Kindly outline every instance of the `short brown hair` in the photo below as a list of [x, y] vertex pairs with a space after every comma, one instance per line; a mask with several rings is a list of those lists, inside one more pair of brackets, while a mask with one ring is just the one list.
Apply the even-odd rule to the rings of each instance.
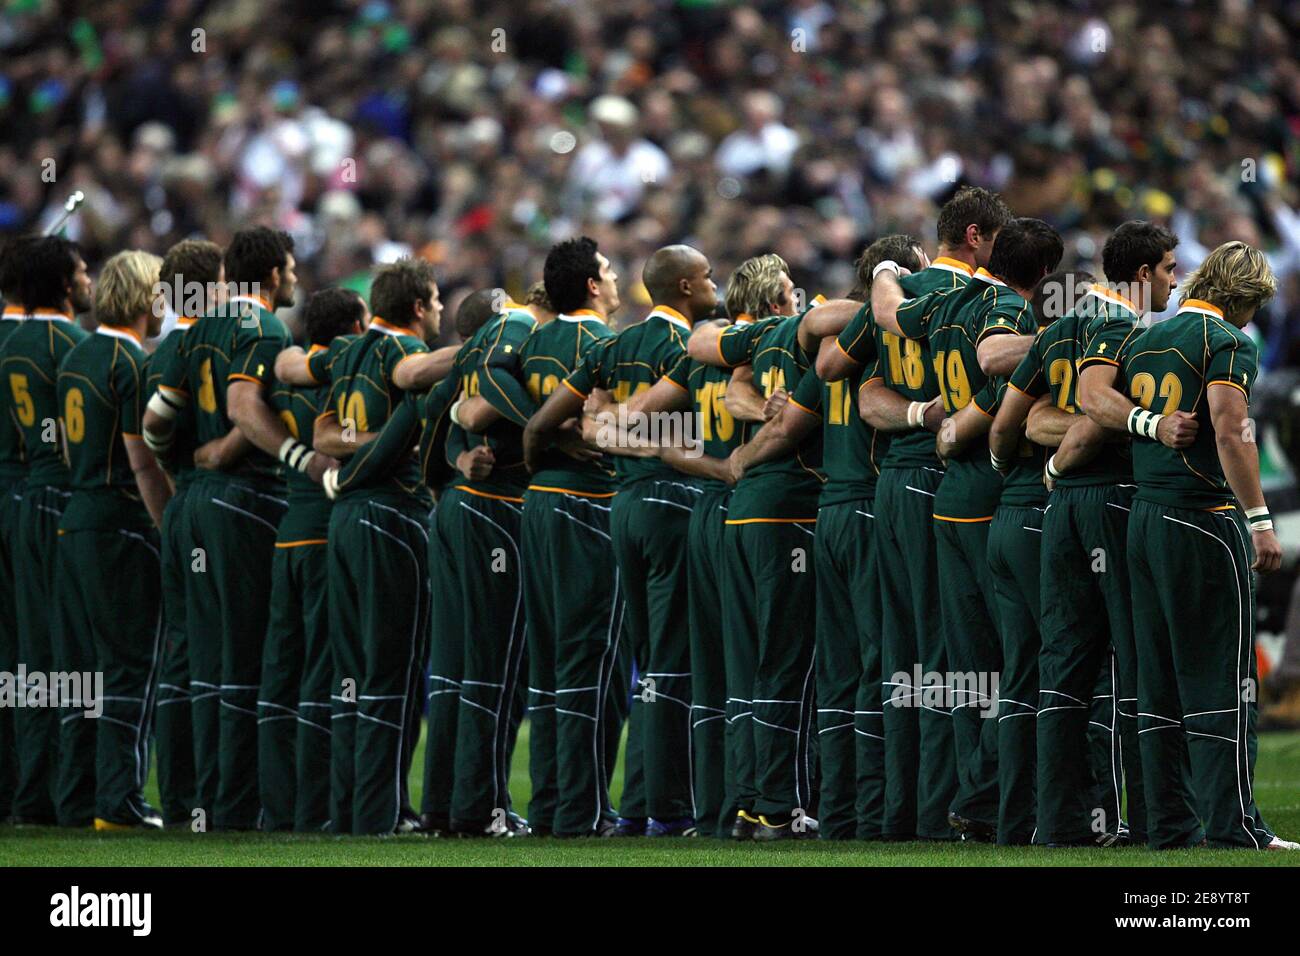
[[184, 303], [171, 301], [172, 295], [177, 289], [178, 279], [183, 293], [183, 286], [192, 283], [198, 283], [207, 288], [218, 281], [221, 271], [223, 252], [217, 244], [207, 240], [188, 239], [178, 242], [169, 248], [161, 261], [159, 281], [163, 286], [170, 308], [179, 313]]
[[937, 230], [938, 241], [950, 247], [964, 244], [967, 226], [975, 224], [983, 235], [987, 236], [999, 230], [1012, 218], [1009, 208], [997, 194], [981, 187], [966, 186], [962, 188], [942, 206], [938, 219]]
[[415, 303], [428, 301], [430, 295], [429, 287], [436, 282], [432, 263], [422, 258], [406, 257], [380, 267], [377, 271], [370, 290], [371, 308], [373, 315], [399, 325], [410, 325]]

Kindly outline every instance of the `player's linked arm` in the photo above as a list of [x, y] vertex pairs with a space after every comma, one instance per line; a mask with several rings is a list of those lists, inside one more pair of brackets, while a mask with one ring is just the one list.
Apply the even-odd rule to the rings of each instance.
[[[1118, 372], [1118, 366], [1108, 363], [1096, 362], [1083, 366], [1079, 378], [1079, 403], [1090, 418], [1104, 428], [1123, 432], [1128, 430], [1130, 415], [1136, 407], [1133, 402], [1114, 387]], [[1192, 444], [1199, 426], [1194, 416], [1181, 410], [1160, 417], [1156, 426], [1156, 440], [1171, 448], [1183, 448]]]
[[977, 345], [977, 360], [981, 369], [987, 376], [994, 377], [1008, 376], [1013, 373], [1034, 342], [1035, 336], [1003, 333], [986, 335]]
[[430, 389], [450, 373], [460, 346], [453, 345], [426, 352], [419, 352], [406, 356], [393, 368], [392, 379], [395, 386], [405, 391], [411, 390], [422, 391]]
[[1103, 428], [1087, 415], [1074, 415], [1074, 421], [1061, 439], [1058, 449], [1049, 460], [1049, 474], [1063, 475], [1080, 468], [1093, 460], [1114, 433]]
[[896, 275], [888, 269], [876, 275], [871, 284], [871, 310], [874, 321], [881, 329], [899, 336], [906, 337], [897, 320], [898, 307], [905, 300], [905, 295]]
[[540, 467], [542, 452], [569, 419], [581, 416], [586, 397], [570, 386], [566, 380], [561, 387], [556, 389], [530, 419], [524, 429], [522, 441], [525, 461], [529, 471], [534, 472]]
[[314, 481], [320, 482], [325, 471], [339, 464], [332, 458], [308, 449], [291, 436], [282, 420], [265, 400], [263, 383], [243, 378], [232, 378], [227, 385], [228, 414], [231, 420], [257, 448], [304, 472]]
[[379, 433], [366, 431], [358, 431], [351, 423], [344, 425], [334, 413], [327, 413], [316, 419], [313, 428], [313, 446], [316, 451], [340, 460], [350, 457], [362, 447], [376, 438]]
[[719, 343], [723, 333], [731, 325], [723, 320], [714, 320], [696, 324], [687, 343], [687, 349], [690, 357], [705, 364], [721, 367], [728, 367], [721, 355]]
[[274, 372], [276, 379], [287, 385], [307, 387], [318, 384], [312, 375], [308, 363], [308, 353], [301, 347], [295, 345], [287, 348], [278, 353], [274, 363]]
[[765, 409], [767, 402], [754, 384], [752, 365], [741, 365], [734, 370], [724, 396], [724, 406], [736, 420], [760, 422], [767, 420]]
[[940, 458], [946, 460], [963, 451], [970, 442], [989, 432], [993, 417], [972, 401], [952, 415], [945, 418], [940, 425], [936, 441], [936, 451]]
[[195, 466], [203, 469], [223, 471], [230, 469], [247, 455], [254, 447], [239, 428], [231, 428], [225, 436], [207, 442], [195, 449], [193, 457]]
[[862, 307], [862, 302], [850, 299], [839, 299], [828, 301], [814, 307], [807, 312], [800, 323], [800, 332], [811, 338], [824, 340], [828, 337], [838, 336]]
[[821, 417], [791, 402], [787, 402], [776, 417], [763, 424], [751, 440], [735, 449], [729, 459], [730, 473], [737, 482], [746, 471], [757, 465], [791, 455], [805, 438], [821, 425]]
[[836, 337], [829, 336], [823, 339], [819, 347], [815, 363], [815, 370], [818, 378], [825, 382], [837, 381], [852, 375], [859, 367], [859, 363], [846, 353]]
[[1059, 446], [1068, 431], [1080, 416], [1057, 407], [1049, 393], [1040, 397], [1032, 406], [1025, 421], [1025, 435], [1033, 442], [1044, 447], [1054, 448]]
[[[351, 457], [343, 464], [326, 475], [323, 484], [328, 495], [332, 498], [352, 485], [365, 485], [378, 475], [390, 473], [395, 465], [404, 455], [408, 455], [420, 429], [420, 416], [410, 397], [400, 403], [379, 431], [358, 433], [357, 437], [365, 440], [355, 442], [347, 449]], [[320, 451], [323, 432], [326, 436], [327, 447], [337, 447], [329, 443], [335, 435], [334, 430], [342, 431], [337, 418], [331, 415], [317, 420], [313, 432], [314, 445]]]
[[922, 427], [936, 434], [944, 418], [944, 410], [939, 397], [926, 402], [912, 401], [888, 388], [881, 377], [872, 377], [862, 383], [858, 395], [858, 406], [860, 417], [870, 425], [880, 431], [899, 432], [915, 430]]
[[[1206, 393], [1220, 463], [1229, 486], [1243, 509], [1247, 512], [1266, 506], [1260, 482], [1258, 449], [1255, 440], [1255, 425], [1250, 419], [1246, 395], [1232, 383], [1221, 381], [1209, 382]], [[1271, 529], [1251, 531], [1255, 557], [1252, 569], [1266, 572], [1280, 568], [1282, 551], [1276, 535]]]
[[124, 436], [123, 440], [129, 462], [141, 497], [156, 527], [161, 528], [164, 510], [173, 492], [171, 484], [157, 459], [141, 437]]
[[1015, 388], [1007, 387], [989, 431], [989, 441], [990, 455], [995, 468], [1001, 472], [1009, 470], [1016, 456], [1022, 431], [1031, 409], [1037, 407], [1035, 398]]
[[662, 461], [681, 473], [695, 477], [715, 479], [730, 484], [734, 483], [730, 459], [721, 459], [707, 455], [691, 453], [689, 449], [680, 445], [662, 447], [658, 453]]
[[[483, 360], [479, 376], [479, 394], [500, 415], [523, 429], [537, 409], [537, 405], [518, 376], [519, 362], [517, 341], [504, 341], [500, 338], [492, 346]], [[462, 421], [462, 427], [470, 427]], [[502, 336], [505, 331], [503, 322]], [[482, 430], [470, 428], [471, 431]]]

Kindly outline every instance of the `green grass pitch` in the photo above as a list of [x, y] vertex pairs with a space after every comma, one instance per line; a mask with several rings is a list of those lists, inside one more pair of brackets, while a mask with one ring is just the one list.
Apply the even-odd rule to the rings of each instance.
[[[1202, 850], [1153, 853], [1143, 848], [1050, 850], [1036, 847], [1010, 848], [970, 845], [832, 843], [813, 841], [762, 846], [701, 839], [651, 840], [591, 840], [515, 839], [446, 840], [412, 836], [385, 839], [271, 834], [196, 834], [185, 831], [97, 834], [92, 831], [0, 827], [0, 866], [322, 866], [339, 865], [386, 866], [477, 865], [644, 866], [772, 865], [841, 866], [1152, 866], [1300, 866], [1300, 853], [1264, 853]], [[1300, 836], [1300, 733], [1261, 735], [1255, 794], [1266, 818], [1280, 835], [1294, 839]], [[527, 773], [527, 723], [515, 751], [511, 787], [516, 807], [525, 813], [530, 789]], [[421, 749], [411, 778], [417, 807], [419, 801]], [[621, 765], [613, 782], [616, 799], [622, 785]], [[151, 780], [148, 793], [156, 803], [156, 783]]]

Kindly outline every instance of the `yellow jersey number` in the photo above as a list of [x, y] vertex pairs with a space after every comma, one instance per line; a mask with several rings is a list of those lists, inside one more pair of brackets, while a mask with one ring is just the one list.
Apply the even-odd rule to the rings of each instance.
[[543, 400], [554, 392], [559, 385], [560, 379], [554, 373], [543, 376], [539, 373], [532, 373], [528, 378], [526, 386], [534, 402], [541, 404]]
[[887, 369], [891, 385], [895, 386], [905, 384], [912, 389], [920, 389], [924, 381], [924, 369], [921, 343], [917, 340], [903, 339], [892, 333], [884, 332], [882, 336], [887, 355]]
[[364, 397], [358, 390], [340, 397], [338, 412], [340, 423], [346, 426], [350, 424], [357, 430], [362, 432], [369, 431], [368, 422]]
[[205, 359], [200, 366], [199, 372], [200, 384], [198, 392], [198, 403], [201, 410], [208, 413], [214, 413], [217, 409], [211, 359]]
[[[1178, 410], [1183, 391], [1182, 383], [1175, 372], [1167, 372], [1160, 381], [1159, 396], [1166, 400], [1161, 414], [1167, 415]], [[1150, 409], [1156, 396], [1156, 387], [1155, 378], [1150, 373], [1142, 372], [1133, 376], [1130, 386], [1130, 393], [1134, 400], [1145, 409]]]
[[33, 426], [35, 422], [35, 409], [33, 400], [30, 394], [28, 377], [24, 374], [12, 373], [9, 376], [9, 383], [19, 421], [24, 426]]
[[829, 425], [838, 426], [848, 425], [851, 421], [851, 411], [852, 391], [846, 379], [841, 379], [826, 383], [829, 393], [827, 404], [827, 421]]
[[936, 352], [933, 359], [942, 398], [947, 412], [951, 413], [961, 409], [968, 405], [972, 397], [971, 387], [961, 354], [957, 349], [947, 352]]
[[1058, 358], [1051, 362], [1048, 369], [1049, 384], [1057, 390], [1057, 408], [1072, 414], [1076, 411], [1074, 406], [1070, 401], [1075, 371], [1074, 363], [1069, 358]]
[[715, 437], [721, 441], [729, 441], [734, 435], [735, 421], [725, 404], [727, 385], [725, 381], [707, 383], [695, 392], [695, 398], [699, 412], [700, 427], [702, 440], [709, 441]]
[[66, 395], [63, 420], [66, 438], [71, 443], [79, 443], [83, 441], [85, 432], [84, 396], [80, 389], [75, 387], [69, 389]]

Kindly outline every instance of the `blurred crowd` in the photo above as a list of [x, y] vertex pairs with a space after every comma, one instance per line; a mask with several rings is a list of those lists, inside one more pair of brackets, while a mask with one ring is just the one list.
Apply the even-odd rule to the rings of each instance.
[[538, 276], [546, 248], [578, 231], [595, 236], [623, 278], [626, 322], [649, 307], [638, 277], [647, 253], [669, 241], [688, 241], [709, 254], [721, 279], [746, 256], [771, 249], [783, 255], [805, 295], [847, 292], [855, 256], [867, 238], [891, 231], [912, 231], [932, 246], [936, 209], [961, 182], [998, 189], [1016, 213], [1048, 219], [1068, 238], [1065, 266], [1096, 265], [1104, 235], [1124, 218], [1153, 218], [1177, 229], [1181, 272], [1226, 238], [1240, 238], [1268, 249], [1283, 291], [1259, 321], [1266, 367], [1300, 363], [1300, 6], [1285, 0], [1145, 3], [1075, 1], [960, 4], [922, 0], [798, 0], [739, 4], [712, 0], [95, 0], [10, 0], [0, 21], [0, 233], [43, 227], [73, 189], [88, 197], [70, 229], [93, 265], [124, 246], [160, 251], [187, 235], [204, 234], [223, 244], [238, 225], [263, 221], [295, 236], [303, 290], [341, 283], [364, 289], [370, 266], [411, 252], [433, 259], [449, 304], [473, 287], [502, 286], [517, 295]]

